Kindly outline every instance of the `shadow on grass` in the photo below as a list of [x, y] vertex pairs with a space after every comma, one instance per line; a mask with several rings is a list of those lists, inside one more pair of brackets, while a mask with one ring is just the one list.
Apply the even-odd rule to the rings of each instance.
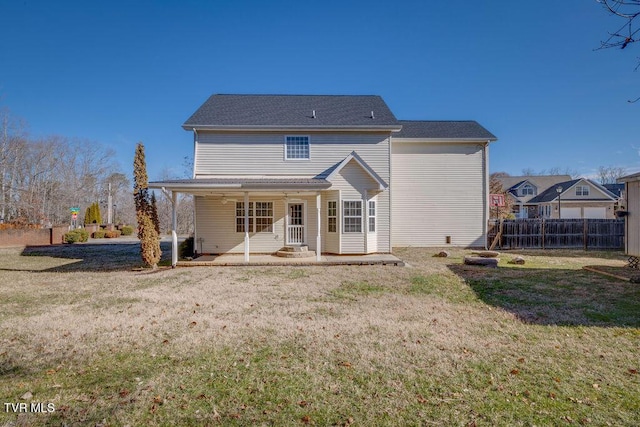
[[589, 271], [572, 269], [546, 269], [507, 267], [492, 269], [462, 265], [448, 265], [449, 269], [464, 280], [481, 300], [487, 304], [500, 308], [512, 313], [523, 322], [542, 325], [575, 326], [635, 327], [640, 327], [640, 285], [605, 277]]
[[[29, 263], [25, 261], [24, 266], [16, 268], [0, 268], [0, 270], [13, 271], [46, 272], [106, 271], [124, 271], [144, 267], [140, 254], [140, 246], [138, 241], [127, 241], [104, 244], [105, 243], [95, 244], [89, 243], [46, 246], [33, 246], [27, 247], [19, 254], [24, 257], [47, 257], [52, 258], [51, 266], [36, 268], [29, 268]], [[171, 242], [161, 242], [162, 257], [161, 264], [170, 263], [171, 255]]]
[[534, 256], [540, 258], [578, 258], [593, 257], [595, 256], [599, 258], [621, 260], [625, 261], [628, 259], [623, 250], [615, 249], [606, 250], [591, 249], [593, 250], [573, 249], [495, 249], [506, 255], [513, 255]]

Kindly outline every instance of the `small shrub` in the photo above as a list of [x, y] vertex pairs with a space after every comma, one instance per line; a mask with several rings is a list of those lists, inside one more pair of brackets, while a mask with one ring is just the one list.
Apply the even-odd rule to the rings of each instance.
[[106, 234], [107, 233], [103, 230], [98, 230], [93, 233], [93, 238], [104, 238]]
[[105, 232], [105, 237], [108, 238], [115, 238], [120, 237], [121, 233], [119, 230], [111, 230]]
[[188, 257], [192, 257], [194, 254], [194, 237], [189, 237], [180, 243], [178, 254], [179, 252], [179, 257], [183, 259]]
[[134, 231], [132, 226], [124, 226], [121, 228], [121, 232], [123, 236], [128, 236], [133, 234], [133, 230]]
[[86, 230], [82, 229], [76, 229], [69, 232], [64, 235], [64, 242], [67, 243], [88, 242], [89, 234]]

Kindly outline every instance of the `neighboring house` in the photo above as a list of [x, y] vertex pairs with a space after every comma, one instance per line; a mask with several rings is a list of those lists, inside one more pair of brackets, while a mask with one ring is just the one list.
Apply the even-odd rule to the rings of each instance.
[[485, 246], [486, 237], [488, 177], [488, 145], [496, 137], [474, 121], [454, 122], [398, 121], [380, 96], [262, 95], [213, 95], [184, 123], [183, 128], [194, 133], [194, 179], [151, 182], [150, 187], [174, 193], [186, 193], [195, 195], [195, 246], [203, 253], [243, 253], [248, 261], [250, 253], [272, 253], [286, 246], [306, 245], [311, 251], [341, 254], [389, 253], [394, 245], [441, 246], [449, 243], [460, 246]]
[[551, 175], [549, 176], [533, 176], [503, 177], [497, 178], [503, 183], [503, 187], [514, 200], [514, 213], [517, 218], [558, 218], [569, 219], [580, 218], [611, 219], [615, 218], [615, 212], [618, 202], [618, 196], [596, 182], [584, 178], [574, 179], [567, 175]]
[[525, 218], [536, 218], [539, 214], [539, 207], [534, 203], [529, 203], [529, 201], [551, 187], [561, 182], [571, 180], [570, 175], [541, 175], [539, 176], [503, 176], [497, 178], [508, 195], [513, 200], [512, 211], [516, 218], [522, 219]]

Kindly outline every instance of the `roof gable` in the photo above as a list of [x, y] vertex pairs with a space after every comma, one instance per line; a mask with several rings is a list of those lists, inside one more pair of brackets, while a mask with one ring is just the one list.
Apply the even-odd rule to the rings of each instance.
[[267, 129], [271, 128], [280, 129], [300, 128], [337, 129], [350, 128], [379, 130], [399, 130], [401, 126], [382, 98], [374, 95], [248, 95], [214, 94], [183, 124], [183, 129], [223, 129], [246, 128]]
[[321, 174], [313, 178], [323, 178], [330, 182], [349, 162], [354, 161], [378, 184], [380, 190], [384, 190], [388, 188], [388, 184], [354, 151], [344, 159]]

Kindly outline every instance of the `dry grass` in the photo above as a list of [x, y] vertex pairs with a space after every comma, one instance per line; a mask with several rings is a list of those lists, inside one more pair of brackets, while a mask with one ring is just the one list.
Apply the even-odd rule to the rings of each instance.
[[[435, 250], [403, 249], [396, 253], [412, 267], [278, 267], [198, 268], [166, 270], [151, 274], [129, 270], [139, 263], [134, 247], [66, 247], [63, 253], [32, 250], [27, 255], [0, 254], [0, 394], [5, 402], [19, 402], [24, 393], [32, 392], [34, 401], [55, 403], [55, 414], [15, 414], [0, 411], [0, 425], [68, 424], [149, 425], [265, 424], [368, 425], [540, 425], [585, 424], [640, 425], [640, 386], [638, 352], [640, 337], [640, 295], [637, 285], [616, 281], [580, 270], [584, 264], [624, 265], [620, 253], [526, 252], [527, 266], [511, 266], [502, 261], [499, 270], [461, 267], [462, 251], [454, 250], [451, 259], [431, 258]], [[117, 262], [109, 262], [108, 250], [112, 251]]]

